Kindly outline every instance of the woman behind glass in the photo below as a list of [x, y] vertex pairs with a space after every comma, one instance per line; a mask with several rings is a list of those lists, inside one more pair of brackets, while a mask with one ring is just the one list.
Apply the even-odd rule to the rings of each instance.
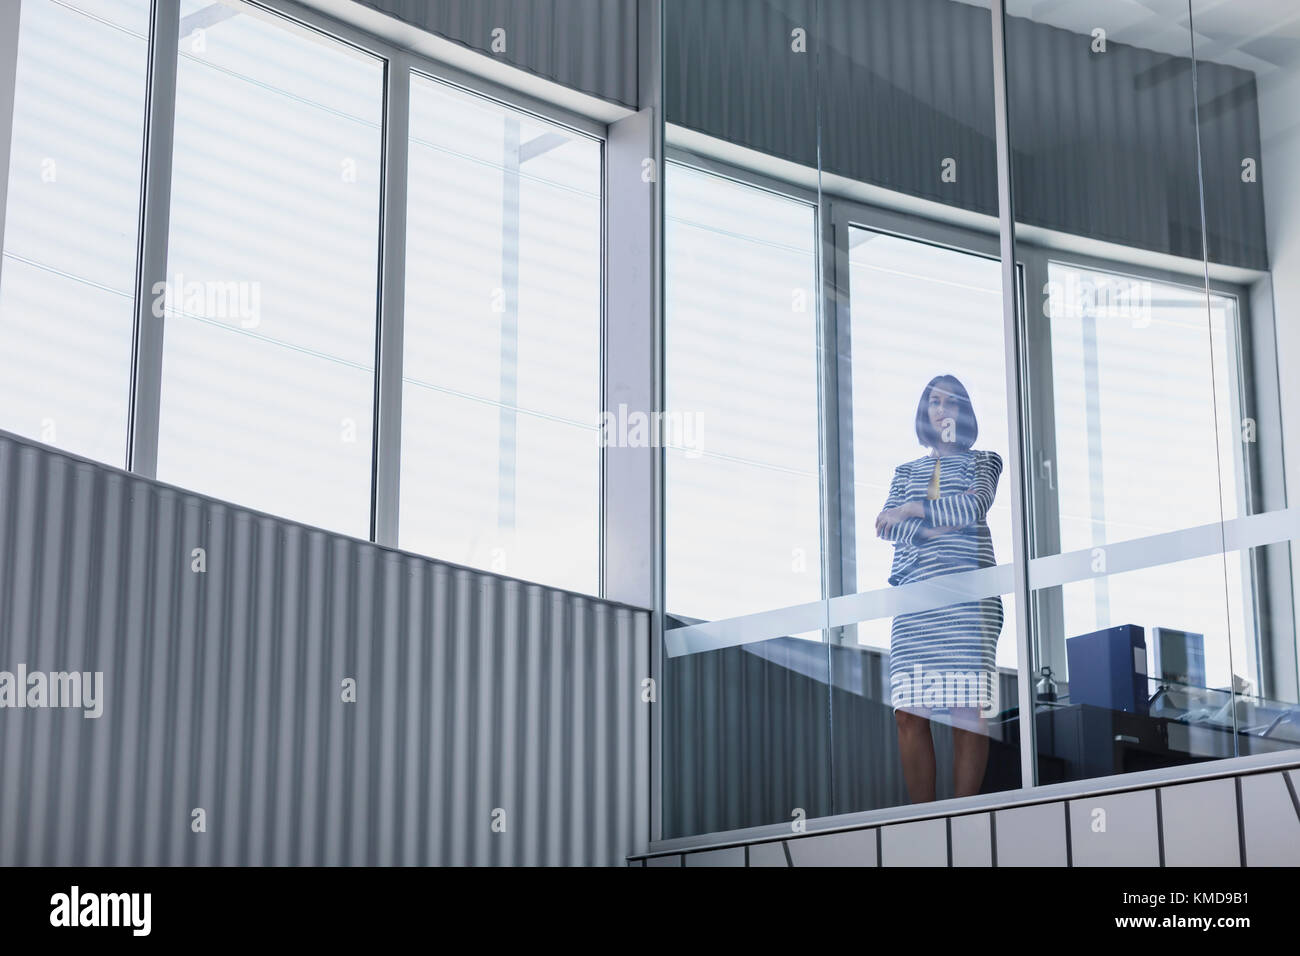
[[[901, 759], [910, 802], [917, 803], [935, 800], [936, 761], [929, 718], [943, 713], [954, 728], [954, 796], [979, 793], [988, 757], [988, 738], [981, 711], [989, 712], [996, 689], [996, 646], [1004, 618], [1001, 597], [994, 597], [898, 615], [892, 623], [890, 667], [891, 697], [898, 728]], [[921, 395], [914, 424], [918, 440], [930, 453], [896, 467], [885, 506], [876, 519], [876, 533], [896, 546], [888, 583], [895, 586], [996, 564], [986, 516], [994, 498], [1003, 463], [996, 452], [973, 450], [979, 427], [965, 386], [952, 374], [932, 378]]]

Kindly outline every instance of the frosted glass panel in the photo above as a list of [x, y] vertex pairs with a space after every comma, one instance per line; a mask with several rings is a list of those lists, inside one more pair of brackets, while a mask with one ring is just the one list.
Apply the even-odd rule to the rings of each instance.
[[137, 235], [148, 47], [149, 3], [144, 0], [101, 0], [76, 3], [28, 0], [21, 7], [13, 134], [0, 284], [0, 427], [118, 467], [126, 465]]
[[683, 423], [680, 443], [667, 451], [665, 515], [667, 608], [671, 614], [692, 618], [715, 619], [817, 600], [822, 596], [816, 303], [815, 210], [812, 205], [685, 166], [669, 164], [666, 194], [666, 411]]
[[183, 19], [179, 64], [158, 471], [159, 479], [359, 538], [369, 536], [374, 354], [377, 295], [383, 65], [380, 61], [276, 18], [230, 6], [204, 18], [202, 29], [187, 30]]
[[601, 232], [601, 148], [598, 142], [415, 74], [412, 78], [404, 358], [400, 546], [447, 560], [589, 594], [599, 588]]

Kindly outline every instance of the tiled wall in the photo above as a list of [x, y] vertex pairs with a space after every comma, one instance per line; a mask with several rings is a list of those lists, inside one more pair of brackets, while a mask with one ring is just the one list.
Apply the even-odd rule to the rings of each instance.
[[811, 833], [730, 847], [630, 859], [633, 866], [1124, 866], [1300, 866], [1300, 769], [1279, 769], [1213, 779], [826, 833]]

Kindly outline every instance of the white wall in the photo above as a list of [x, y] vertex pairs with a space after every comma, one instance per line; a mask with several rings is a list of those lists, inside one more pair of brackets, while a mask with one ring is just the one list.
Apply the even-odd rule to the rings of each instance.
[[[1259, 75], [1259, 104], [1263, 152], [1259, 162], [1260, 181], [1265, 193], [1266, 220], [1271, 280], [1262, 280], [1251, 300], [1256, 329], [1262, 333], [1271, 326], [1275, 328], [1276, 355], [1279, 378], [1282, 441], [1287, 503], [1300, 504], [1300, 378], [1291, 371], [1300, 367], [1300, 178], [1295, 173], [1300, 164], [1300, 71], [1294, 69]], [[1260, 448], [1264, 474], [1269, 474], [1269, 456], [1276, 457], [1276, 449], [1263, 442]], [[1300, 593], [1300, 561], [1292, 560], [1292, 593]], [[1289, 689], [1284, 681], [1274, 692], [1296, 694], [1296, 677], [1291, 673]], [[1261, 438], [1268, 434], [1263, 418], [1270, 410], [1262, 399], [1259, 410]], [[1266, 489], [1266, 503], [1271, 507], [1281, 506]], [[1287, 634], [1291, 655], [1295, 654], [1293, 634]], [[1266, 380], [1271, 369], [1260, 368], [1260, 376]], [[1271, 315], [1268, 291], [1272, 292]]]

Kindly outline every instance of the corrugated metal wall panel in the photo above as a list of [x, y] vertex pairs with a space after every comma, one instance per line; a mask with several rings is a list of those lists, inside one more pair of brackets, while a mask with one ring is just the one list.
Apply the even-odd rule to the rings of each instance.
[[[649, 613], [451, 566], [256, 514], [0, 435], [0, 671], [104, 671], [104, 713], [96, 720], [69, 709], [0, 709], [0, 864], [615, 864], [643, 844], [649, 833], [649, 706], [641, 702], [639, 681], [649, 674]], [[341, 681], [356, 679], [357, 703], [342, 702]], [[206, 810], [207, 832], [191, 832], [192, 809]], [[206, 550], [206, 572], [192, 571], [192, 549]], [[496, 808], [504, 810], [505, 832], [492, 830]]]

